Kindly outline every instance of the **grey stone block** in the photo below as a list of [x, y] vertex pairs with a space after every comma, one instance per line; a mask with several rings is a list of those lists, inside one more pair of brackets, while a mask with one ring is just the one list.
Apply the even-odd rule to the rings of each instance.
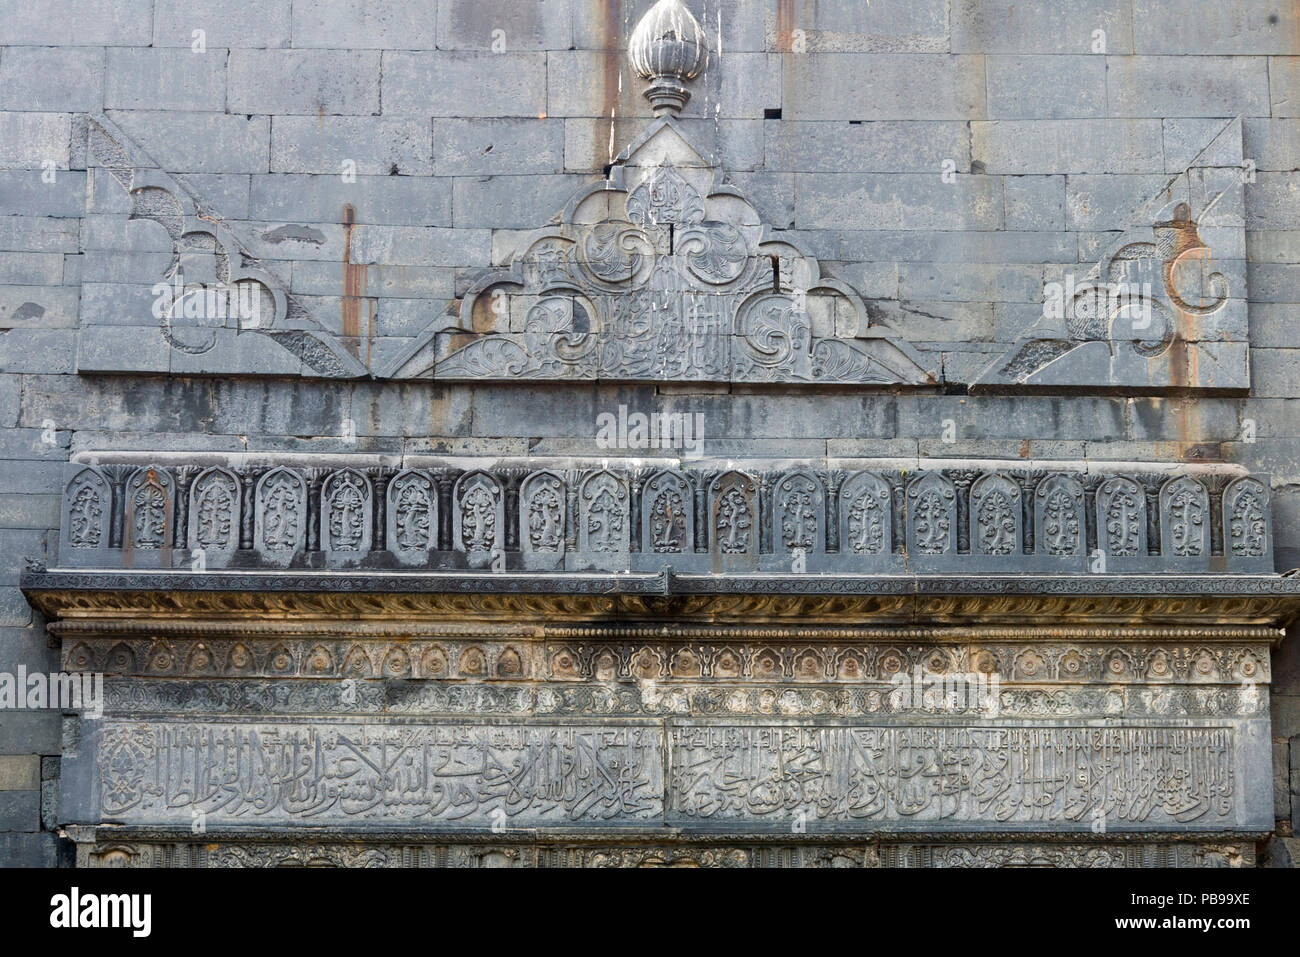
[[161, 111], [147, 109], [133, 112], [111, 111], [111, 117], [134, 140], [153, 155], [165, 157], [169, 173], [264, 173], [269, 169], [271, 119], [266, 116], [231, 115], [224, 113]]
[[474, 50], [498, 52], [520, 50], [568, 50], [573, 44], [574, 3], [570, 0], [442, 0], [438, 5], [438, 48], [445, 50]]
[[453, 209], [455, 226], [459, 229], [530, 228], [546, 222], [563, 209], [576, 190], [590, 182], [589, 178], [571, 175], [535, 175], [524, 177], [507, 176], [468, 178], [457, 178], [454, 187]]
[[1282, 349], [1256, 348], [1251, 350], [1251, 371], [1252, 391], [1255, 396], [1288, 398], [1300, 395], [1300, 349], [1290, 348]]
[[32, 170], [0, 170], [0, 195], [4, 196], [7, 215], [70, 217], [80, 216], [86, 207], [86, 176], [85, 172], [57, 170], [53, 184], [42, 179], [42, 169]]
[[431, 136], [428, 121], [422, 118], [333, 116], [321, 118], [314, 117], [278, 116], [272, 120], [271, 154], [271, 171], [286, 173], [330, 173], [338, 175], [426, 175], [431, 173]]
[[37, 755], [0, 755], [0, 791], [4, 792], [19, 791], [35, 791], [39, 789], [41, 777], [41, 758]]
[[1290, 118], [1300, 116], [1300, 56], [1269, 57], [1269, 68], [1271, 116]]
[[788, 121], [784, 120], [764, 123], [766, 145], [764, 166], [770, 170], [809, 172], [892, 172], [931, 173], [943, 171], [945, 162], [951, 161], [955, 172], [970, 172], [970, 134], [966, 123], [953, 122], [879, 121], [857, 123]]
[[796, 30], [802, 31], [801, 39], [808, 52], [946, 52], [948, 48], [948, 5], [942, 0], [919, 0], [903, 5], [872, 5], [851, 0], [823, 0], [817, 4], [778, 6], [776, 17], [767, 16], [769, 48], [785, 51], [793, 50]]
[[59, 500], [57, 496], [6, 493], [0, 493], [0, 528], [13, 529], [38, 529], [43, 530], [57, 528], [59, 524]]
[[314, 116], [338, 114], [377, 114], [380, 110], [380, 54], [376, 52], [341, 50], [273, 50], [232, 50], [228, 64], [228, 107], [232, 112], [256, 114], [304, 114]]
[[62, 722], [60, 713], [50, 711], [6, 710], [0, 717], [0, 755], [27, 755], [31, 754], [54, 755], [61, 753]]
[[1027, 230], [1040, 235], [1046, 232], [1066, 229], [1066, 177], [1036, 175], [1031, 176], [1009, 176], [1004, 178], [1004, 206], [1005, 226], [1006, 230]]
[[1290, 348], [1296, 346], [1294, 308], [1291, 304], [1262, 303], [1250, 305], [1249, 314], [1251, 348]]
[[56, 169], [68, 169], [70, 156], [70, 120], [69, 115], [58, 113], [22, 112], [0, 112], [0, 166], [12, 169], [25, 169], [44, 170], [52, 163]]
[[1283, 173], [1259, 173], [1245, 196], [1246, 226], [1248, 230], [1292, 230], [1300, 219], [1300, 173], [1287, 172]]
[[[1164, 136], [1165, 170], [1170, 173], [1180, 172], [1194, 165], [1217, 167], [1239, 167], [1242, 161], [1242, 143], [1236, 140], [1230, 127], [1236, 125], [1234, 120], [1175, 117], [1163, 120]], [[1248, 122], [1259, 122], [1254, 117]]]
[[60, 286], [6, 286], [0, 286], [0, 323], [28, 323], [44, 328], [74, 328], [77, 324], [79, 294], [76, 287]]
[[1193, 0], [1134, 0], [1134, 40], [1136, 52], [1146, 54], [1188, 54], [1192, 55], [1223, 54], [1300, 53], [1300, 16], [1294, 8], [1266, 0], [1235, 0], [1231, 3], [1206, 5]]
[[37, 5], [20, 0], [0, 0], [0, 45], [67, 46], [147, 46], [150, 41], [153, 7], [153, 0], [50, 0]]
[[1116, 4], [1109, 0], [1085, 0], [1068, 4], [1045, 3], [1028, 5], [1016, 0], [953, 0], [950, 11], [952, 51], [962, 53], [1091, 53], [1094, 42], [1094, 30], [1105, 30], [1106, 52], [1125, 53], [1132, 51], [1133, 14], [1129, 4]]
[[0, 833], [0, 866], [19, 868], [51, 868], [60, 866], [60, 855], [56, 835], [49, 833]]
[[76, 220], [45, 217], [11, 215], [0, 217], [0, 250], [27, 252], [76, 252], [79, 247], [79, 225]]
[[31, 790], [0, 791], [0, 832], [36, 832], [40, 830], [40, 792], [39, 788]]
[[[865, 230], [844, 232], [840, 236], [838, 255], [847, 260], [877, 256], [886, 261], [931, 263], [936, 262], [961, 263], [1045, 263], [1074, 261], [1077, 257], [1078, 235], [1062, 231], [1040, 232], [975, 231]], [[1013, 199], [1013, 180], [1006, 178], [1007, 200]], [[1008, 204], [1008, 215], [1024, 216], [1024, 211]]]
[[998, 229], [1003, 223], [1001, 181], [994, 177], [958, 175], [954, 183], [945, 183], [939, 172], [926, 176], [911, 174], [873, 174], [861, 175], [813, 173], [796, 175], [796, 222], [800, 229], [915, 229], [919, 230]]
[[10, 372], [46, 374], [67, 374], [72, 372], [77, 331], [70, 329], [18, 328], [0, 338], [0, 367]]
[[440, 119], [433, 121], [433, 167], [438, 176], [553, 174], [564, 172], [565, 121], [529, 119]]
[[1223, 57], [1211, 56], [1165, 57], [1136, 56], [1129, 58], [1110, 58], [1108, 62], [1107, 89], [1109, 112], [1114, 117], [1200, 117], [1269, 116], [1269, 71], [1264, 57]]
[[57, 112], [94, 112], [102, 108], [105, 58], [104, 49], [91, 47], [28, 47], [10, 46], [0, 57], [0, 109], [39, 110]]
[[1166, 175], [1083, 175], [1068, 175], [1066, 188], [1067, 228], [1074, 230], [1126, 228], [1133, 220], [1135, 213], [1147, 205], [1157, 195], [1161, 196], [1162, 204], [1185, 198], [1185, 194], [1167, 188], [1170, 184]]
[[1161, 120], [1076, 119], [1072, 120], [1007, 120], [972, 123], [972, 159], [983, 163], [988, 174], [1129, 173], [1162, 173], [1164, 169]]
[[207, 46], [225, 48], [285, 47], [290, 45], [292, 0], [245, 0], [233, 5], [223, 0], [156, 0], [153, 11], [153, 47], [191, 47], [195, 40], [193, 31], [201, 29]]
[[11, 428], [17, 424], [21, 401], [21, 377], [11, 374], [0, 374], [0, 427]]
[[800, 121], [891, 120], [914, 120], [921, 116], [936, 120], [966, 120], [986, 113], [983, 57], [936, 54], [825, 54], [816, 56], [789, 56], [784, 63], [784, 119]]
[[1054, 119], [1099, 118], [1107, 115], [1105, 57], [1090, 54], [1075, 55], [989, 56], [986, 60], [988, 87], [988, 117], [995, 119]]
[[[366, 294], [381, 299], [448, 300], [455, 296], [455, 270], [451, 268], [371, 265], [364, 268], [359, 284]], [[344, 289], [345, 268], [342, 264], [326, 262], [296, 262], [293, 266], [292, 291], [312, 295], [340, 295]]]
[[338, 0], [325, 4], [296, 3], [292, 7], [292, 46], [336, 49], [435, 50], [437, 37], [437, 12], [435, 7], [424, 0], [391, 0], [378, 4], [371, 0]]
[[452, 182], [442, 178], [403, 176], [357, 176], [354, 182], [346, 182], [338, 175], [276, 174], [251, 178], [249, 205], [258, 219], [291, 223], [344, 223], [347, 216], [356, 224], [444, 226], [451, 224]]
[[1300, 265], [1294, 264], [1260, 263], [1247, 263], [1248, 287], [1252, 302], [1257, 301], [1261, 303], [1293, 303], [1300, 302], [1300, 288], [1296, 285], [1300, 277]]
[[1257, 170], [1272, 171], [1294, 171], [1300, 167], [1300, 124], [1293, 119], [1251, 117], [1243, 120], [1245, 156], [1253, 162]]
[[227, 50], [210, 47], [203, 54], [187, 50], [167, 50], [112, 48], [107, 51], [104, 102], [106, 109], [224, 112], [225, 107]]
[[909, 264], [899, 266], [899, 296], [907, 300], [943, 300], [986, 304], [997, 302], [1042, 302], [1043, 271], [1040, 267], [1024, 265], [961, 264]]
[[547, 114], [546, 53], [508, 53], [485, 58], [471, 53], [389, 53], [383, 54], [383, 106], [385, 114], [402, 114], [440, 117], [538, 117]]

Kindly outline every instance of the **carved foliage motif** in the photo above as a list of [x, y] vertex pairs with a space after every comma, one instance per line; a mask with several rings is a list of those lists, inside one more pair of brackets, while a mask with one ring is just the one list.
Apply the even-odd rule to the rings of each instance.
[[608, 471], [599, 471], [582, 482], [579, 492], [579, 503], [581, 518], [579, 543], [581, 551], [599, 554], [624, 554], [630, 551], [629, 494], [626, 481]]
[[663, 471], [651, 477], [644, 487], [642, 503], [642, 549], [657, 554], [679, 554], [692, 551], [694, 547], [694, 513], [692, 488], [684, 476], [676, 472]]
[[255, 548], [262, 552], [287, 558], [304, 547], [306, 535], [306, 484], [302, 477], [292, 470], [279, 468], [269, 472], [259, 480], [256, 491], [255, 536]]
[[1177, 558], [1199, 558], [1208, 555], [1210, 550], [1210, 511], [1208, 493], [1201, 483], [1187, 477], [1170, 480], [1161, 490], [1159, 500], [1162, 531], [1162, 544], [1165, 555]]
[[238, 549], [242, 509], [240, 482], [236, 476], [226, 469], [210, 468], [201, 473], [191, 485], [189, 511], [189, 547], [211, 552], [232, 552]]
[[147, 467], [135, 471], [127, 481], [125, 491], [126, 518], [125, 525], [131, 548], [141, 550], [160, 550], [171, 545], [174, 494], [172, 479], [164, 469]]
[[500, 551], [503, 547], [504, 509], [502, 490], [498, 482], [485, 472], [471, 472], [463, 476], [457, 483], [454, 496], [455, 512], [455, 541], [459, 549], [472, 554], [485, 555]]
[[83, 467], [69, 483], [65, 491], [65, 503], [64, 530], [67, 543], [74, 549], [86, 550], [106, 548], [109, 544], [109, 522], [112, 511], [112, 493], [108, 480], [96, 469]]
[[729, 472], [714, 481], [710, 490], [710, 527], [711, 549], [715, 554], [730, 555], [757, 554], [757, 531], [756, 482], [750, 477], [740, 472]]
[[417, 470], [408, 470], [397, 475], [388, 485], [388, 519], [387, 540], [389, 549], [397, 554], [415, 556], [438, 549], [439, 509], [437, 487], [427, 473]]
[[326, 552], [368, 552], [371, 546], [373, 513], [371, 485], [367, 477], [351, 469], [334, 472], [327, 478], [322, 488], [321, 499], [321, 543]]
[[939, 474], [931, 472], [914, 481], [907, 489], [907, 518], [909, 549], [923, 556], [939, 556], [956, 552], [956, 491], [951, 481]]
[[553, 472], [539, 472], [528, 477], [520, 488], [520, 538], [521, 550], [525, 552], [563, 554], [565, 541], [566, 492], [563, 480]]
[[1224, 491], [1223, 504], [1224, 536], [1228, 553], [1239, 558], [1262, 558], [1270, 556], [1268, 523], [1269, 491], [1264, 483], [1252, 478], [1242, 478], [1233, 482]]
[[1099, 535], [1104, 552], [1111, 557], [1136, 558], [1145, 555], [1147, 550], [1146, 521], [1146, 499], [1142, 488], [1133, 480], [1122, 477], [1114, 477], [1103, 482], [1097, 491], [1097, 508]]
[[891, 553], [893, 545], [892, 508], [892, 493], [889, 484], [878, 476], [870, 473], [858, 473], [844, 483], [840, 493], [841, 526], [840, 539], [840, 552], [855, 555], [877, 555]]
[[1039, 553], [1059, 558], [1083, 555], [1085, 548], [1084, 491], [1080, 482], [1068, 476], [1057, 475], [1044, 478], [1035, 489], [1035, 511], [1036, 547]]
[[779, 479], [773, 493], [773, 506], [770, 513], [773, 521], [773, 543], [779, 554], [802, 552], [806, 554], [825, 551], [825, 494], [820, 480], [806, 472], [796, 472]]
[[991, 556], [1012, 556], [1021, 550], [1022, 496], [1020, 487], [1013, 480], [1001, 475], [989, 474], [981, 477], [972, 485], [970, 496], [971, 532], [971, 551], [976, 554]]

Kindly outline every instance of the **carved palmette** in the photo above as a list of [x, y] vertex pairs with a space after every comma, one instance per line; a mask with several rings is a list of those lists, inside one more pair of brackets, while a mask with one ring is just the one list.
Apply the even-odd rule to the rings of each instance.
[[1201, 483], [1187, 477], [1180, 477], [1171, 480], [1161, 488], [1159, 499], [1162, 545], [1164, 556], [1181, 559], [1208, 557], [1210, 549], [1210, 508], [1207, 490]]
[[930, 472], [912, 482], [907, 491], [907, 526], [908, 552], [922, 556], [941, 556], [956, 553], [956, 491], [951, 481], [939, 473]]
[[260, 479], [256, 488], [254, 546], [256, 550], [278, 560], [287, 560], [305, 547], [307, 515], [306, 509], [307, 495], [306, 483], [300, 475], [290, 469], [278, 468], [269, 472]]
[[1103, 482], [1097, 492], [1097, 512], [1099, 544], [1105, 554], [1115, 558], [1138, 558], [1147, 554], [1146, 501], [1144, 490], [1134, 480], [1124, 477], [1114, 477]]
[[725, 556], [758, 555], [757, 485], [754, 479], [743, 473], [732, 471], [721, 476], [713, 482], [710, 491], [710, 547], [713, 554]]
[[1271, 553], [1271, 546], [1269, 526], [1269, 489], [1262, 481], [1247, 477], [1238, 479], [1228, 485], [1223, 495], [1223, 512], [1225, 551], [1229, 556], [1243, 559], [1268, 557]]
[[110, 524], [112, 513], [112, 492], [110, 484], [102, 472], [95, 468], [87, 467], [79, 470], [65, 488], [63, 524], [64, 543], [74, 550], [96, 550], [109, 547], [110, 541]]
[[970, 493], [970, 530], [971, 552], [978, 555], [1008, 557], [1020, 553], [1022, 546], [1022, 495], [1020, 487], [1006, 475], [988, 474], [980, 477], [972, 486]]
[[236, 551], [239, 545], [242, 509], [240, 480], [232, 472], [221, 468], [210, 468], [201, 473], [190, 486], [188, 539], [190, 548], [217, 553]]
[[387, 492], [388, 504], [387, 542], [389, 550], [403, 558], [417, 560], [438, 548], [439, 510], [437, 487], [429, 473], [418, 470], [408, 470], [398, 474], [389, 484]]
[[1034, 494], [1036, 548], [1038, 553], [1056, 558], [1078, 557], [1086, 551], [1085, 495], [1082, 484], [1076, 479], [1063, 475], [1053, 475], [1043, 479], [1038, 485]]
[[453, 544], [456, 549], [472, 555], [489, 555], [502, 551], [504, 546], [504, 506], [502, 489], [499, 483], [485, 471], [468, 472], [458, 480], [454, 493], [454, 521]]
[[560, 555], [564, 553], [566, 536], [567, 492], [563, 479], [554, 472], [544, 471], [529, 476], [522, 485], [520, 491], [520, 550], [525, 553], [551, 554]]
[[332, 473], [326, 480], [321, 491], [321, 543], [324, 551], [338, 553], [365, 553], [371, 549], [373, 518], [372, 491], [368, 478], [351, 468]]
[[174, 484], [168, 471], [159, 467], [150, 466], [136, 470], [127, 481], [124, 494], [126, 508], [124, 544], [129, 543], [131, 548], [141, 550], [158, 550], [172, 546]]

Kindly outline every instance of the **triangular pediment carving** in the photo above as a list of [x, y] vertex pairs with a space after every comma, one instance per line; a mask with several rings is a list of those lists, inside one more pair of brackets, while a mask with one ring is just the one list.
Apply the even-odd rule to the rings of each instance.
[[507, 267], [488, 272], [402, 355], [389, 372], [392, 377], [446, 380], [590, 380], [902, 385], [930, 385], [938, 376], [921, 353], [871, 327], [863, 301], [850, 287], [824, 275], [816, 258], [763, 223], [754, 206], [695, 150], [674, 118], [661, 118], [612, 166], [607, 180], [574, 196], [555, 224], [526, 236]]

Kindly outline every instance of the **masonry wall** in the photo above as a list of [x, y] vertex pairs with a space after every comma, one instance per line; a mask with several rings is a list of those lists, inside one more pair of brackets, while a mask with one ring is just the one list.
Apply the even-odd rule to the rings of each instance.
[[[156, 333], [138, 324], [139, 308], [171, 257], [166, 237], [127, 221], [128, 197], [103, 171], [87, 171], [87, 116], [102, 114], [247, 242], [251, 252], [372, 370], [386, 365], [471, 282], [476, 270], [506, 261], [517, 237], [546, 223], [642, 131], [650, 115], [621, 47], [651, 0], [0, 0], [0, 671], [56, 669], [56, 654], [16, 585], [24, 560], [55, 561], [62, 466], [74, 453], [98, 451], [351, 452], [598, 456], [596, 417], [614, 410], [703, 412], [710, 458], [765, 457], [784, 462], [871, 456], [1234, 463], [1272, 475], [1278, 571], [1300, 567], [1300, 344], [1292, 315], [1300, 286], [1300, 6], [1264, 0], [697, 0], [691, 6], [721, 47], [685, 113], [688, 128], [777, 230], [797, 238], [902, 338], [941, 357], [944, 372], [963, 380], [1011, 345], [1040, 313], [1044, 283], [1091, 265], [1140, 208], [1238, 116], [1250, 175], [1244, 191], [1252, 385], [1250, 397], [970, 396], [953, 387], [901, 394], [684, 386], [472, 386], [205, 375], [201, 360], [182, 367]], [[53, 865], [62, 861], [53, 829], [61, 718], [50, 713], [0, 713], [0, 863]], [[1300, 645], [1278, 652], [1273, 691], [1278, 836], [1270, 860], [1300, 856], [1290, 832], [1300, 816]], [[104, 356], [77, 347], [80, 327], [116, 330], [95, 340], [132, 374], [103, 375]]]

